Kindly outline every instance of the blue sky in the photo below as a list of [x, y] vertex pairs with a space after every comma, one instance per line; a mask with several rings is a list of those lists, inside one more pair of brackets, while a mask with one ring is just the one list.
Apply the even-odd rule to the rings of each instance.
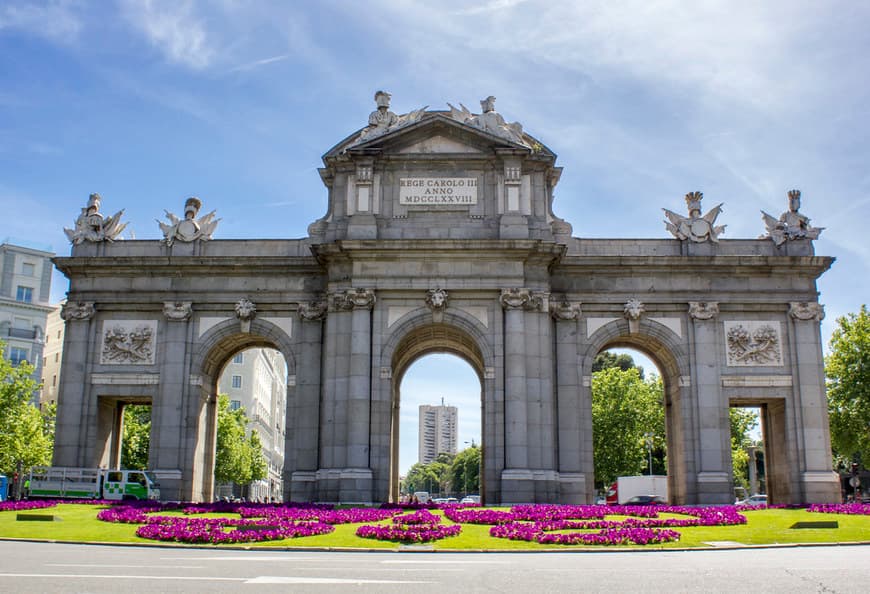
[[[822, 332], [827, 342], [836, 317], [858, 309], [870, 293], [870, 244], [866, 232], [870, 198], [869, 137], [870, 5], [860, 2], [767, 1], [763, 2], [591, 1], [389, 1], [300, 3], [232, 0], [6, 1], [0, 5], [0, 207], [11, 216], [0, 225], [0, 236], [27, 240], [69, 253], [62, 227], [71, 225], [90, 192], [100, 192], [107, 214], [123, 209], [136, 238], [161, 238], [156, 221], [166, 209], [180, 214], [186, 196], [197, 195], [222, 218], [215, 238], [300, 237], [326, 209], [326, 193], [316, 172], [322, 153], [365, 123], [377, 88], [393, 93], [392, 110], [400, 114], [426, 105], [442, 110], [448, 101], [476, 107], [478, 100], [492, 93], [505, 120], [515, 121], [557, 153], [564, 170], [553, 207], [583, 237], [666, 237], [661, 207], [683, 212], [685, 192], [703, 190], [706, 209], [724, 201], [725, 238], [755, 238], [764, 231], [759, 209], [777, 215], [786, 209], [786, 192], [793, 187], [803, 190], [802, 212], [826, 229], [816, 244], [817, 253], [838, 258], [819, 285], [827, 312]], [[67, 285], [56, 275], [52, 292], [59, 301]]]

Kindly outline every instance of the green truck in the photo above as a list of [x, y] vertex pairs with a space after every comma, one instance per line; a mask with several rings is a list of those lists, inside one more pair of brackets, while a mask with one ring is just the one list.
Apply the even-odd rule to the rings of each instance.
[[84, 468], [50, 467], [34, 467], [30, 474], [27, 497], [32, 498], [104, 499], [109, 500], [159, 500], [160, 496], [159, 486], [152, 475], [143, 470], [119, 470]]

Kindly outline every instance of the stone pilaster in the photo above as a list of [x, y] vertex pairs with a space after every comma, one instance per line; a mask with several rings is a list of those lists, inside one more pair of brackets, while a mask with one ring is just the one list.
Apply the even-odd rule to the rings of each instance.
[[558, 450], [559, 502], [566, 504], [591, 504], [594, 491], [594, 470], [592, 452], [591, 402], [580, 402], [580, 372], [578, 366], [578, 324], [581, 314], [580, 303], [563, 299], [550, 301], [550, 311], [555, 325], [556, 397], [557, 414], [556, 423]]
[[[59, 381], [57, 419], [53, 457], [53, 466], [90, 466], [92, 462], [90, 449], [86, 441], [86, 432], [82, 430], [82, 424], [89, 416], [89, 391], [88, 372], [91, 363], [90, 354], [93, 349], [90, 338], [99, 334], [92, 326], [94, 324], [95, 306], [94, 302], [68, 302], [62, 306], [61, 317], [65, 322], [64, 345], [64, 362]], [[94, 424], [97, 420], [93, 418], [89, 421]]]
[[832, 469], [830, 451], [830, 435], [826, 412], [827, 402], [824, 389], [825, 381], [820, 330], [820, 324], [824, 317], [824, 307], [816, 302], [791, 302], [789, 309], [789, 317], [791, 321], [793, 358], [792, 365], [795, 402], [802, 419], [800, 426], [803, 433], [803, 458], [800, 469], [801, 473], [802, 501], [807, 503], [840, 502], [839, 478]]
[[[732, 504], [733, 479], [729, 463], [730, 455], [730, 436], [729, 405], [722, 393], [719, 369], [720, 349], [717, 330], [718, 302], [689, 302], [689, 312], [695, 375], [692, 379], [692, 387], [697, 405], [696, 414], [698, 434], [696, 440], [696, 499], [699, 504]], [[687, 434], [680, 447], [691, 447]]]
[[166, 322], [163, 327], [159, 352], [160, 382], [152, 400], [152, 438], [149, 450], [149, 467], [161, 475], [161, 495], [169, 500], [182, 498], [180, 476], [186, 464], [181, 458], [187, 445], [182, 443], [185, 414], [182, 406], [190, 396], [190, 384], [187, 373], [187, 346], [191, 340], [189, 322], [193, 312], [192, 303], [188, 302], [165, 302], [163, 311]]
[[311, 501], [316, 499], [315, 478], [318, 460], [321, 378], [321, 347], [324, 323], [327, 313], [327, 301], [315, 301], [299, 305], [298, 314], [301, 321], [299, 328], [299, 349], [297, 354], [296, 385], [291, 398], [291, 389], [288, 385], [285, 448], [285, 468], [284, 472], [285, 498], [292, 501]]

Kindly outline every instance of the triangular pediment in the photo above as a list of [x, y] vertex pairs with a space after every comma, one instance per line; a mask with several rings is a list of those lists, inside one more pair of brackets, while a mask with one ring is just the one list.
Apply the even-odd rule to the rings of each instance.
[[397, 155], [436, 154], [473, 155], [490, 154], [498, 150], [505, 150], [525, 152], [536, 152], [555, 157], [531, 136], [525, 135], [525, 139], [536, 148], [535, 150], [523, 145], [454, 120], [445, 112], [426, 112], [420, 120], [370, 139], [361, 138], [364, 128], [349, 136], [324, 155], [325, 161], [343, 154], [393, 154]]
[[444, 153], [461, 153], [480, 154], [483, 152], [479, 148], [439, 134], [436, 134], [432, 136], [413, 143], [401, 148], [395, 152], [402, 154], [416, 154], [423, 153], [427, 154]]

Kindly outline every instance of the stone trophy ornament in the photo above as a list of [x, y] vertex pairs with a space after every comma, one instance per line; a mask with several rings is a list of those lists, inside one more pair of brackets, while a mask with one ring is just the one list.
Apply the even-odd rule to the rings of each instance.
[[377, 108], [369, 115], [368, 126], [360, 134], [357, 143], [374, 139], [387, 133], [411, 124], [420, 120], [428, 105], [403, 115], [397, 115], [389, 110], [391, 94], [379, 89], [374, 96]]
[[494, 106], [496, 98], [492, 95], [480, 101], [482, 113], [474, 114], [460, 102], [461, 110], [448, 103], [451, 117], [457, 121], [476, 128], [488, 133], [528, 147], [529, 145], [524, 138], [522, 125], [517, 122], [507, 123], [501, 115], [496, 111]]
[[723, 233], [726, 225], [715, 226], [715, 222], [718, 216], [722, 211], [722, 202], [701, 217], [701, 203], [703, 196], [702, 192], [697, 191], [686, 194], [685, 198], [690, 216], [685, 217], [667, 209], [662, 209], [669, 221], [665, 221], [666, 228], [675, 237], [682, 240], [688, 240], [698, 243], [710, 241], [718, 244], [718, 236]]
[[126, 226], [126, 223], [120, 223], [124, 209], [109, 217], [104, 217], [99, 211], [102, 199], [98, 193], [91, 193], [86, 207], [81, 209], [81, 213], [75, 222], [74, 228], [64, 228], [64, 232], [73, 245], [77, 245], [87, 242], [115, 241]]
[[794, 189], [788, 192], [789, 202], [789, 210], [785, 212], [777, 219], [761, 210], [767, 233], [759, 239], [771, 238], [777, 247], [790, 240], [805, 239], [816, 240], [824, 228], [811, 227], [809, 218], [799, 212], [801, 196], [800, 190]]
[[170, 220], [169, 224], [157, 221], [164, 235], [164, 242], [170, 247], [175, 241], [190, 242], [197, 240], [207, 241], [211, 239], [213, 233], [221, 219], [214, 219], [216, 211], [212, 211], [206, 215], [197, 219], [196, 217], [202, 205], [201, 201], [195, 197], [191, 197], [185, 202], [184, 219], [180, 219], [172, 213], [165, 210], [165, 216]]

